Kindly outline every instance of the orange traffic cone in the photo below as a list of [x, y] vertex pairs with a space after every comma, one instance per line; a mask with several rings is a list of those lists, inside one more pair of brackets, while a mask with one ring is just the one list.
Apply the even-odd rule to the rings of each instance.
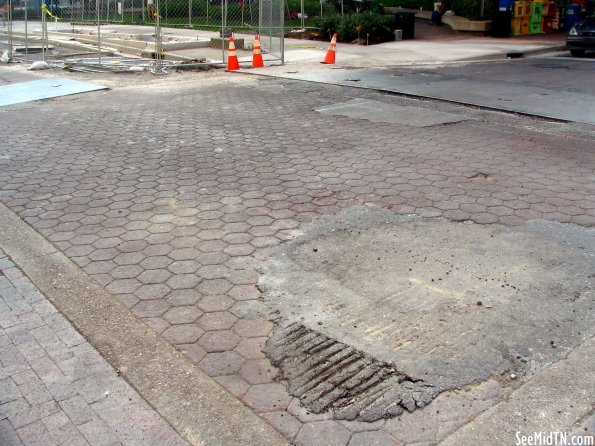
[[233, 37], [230, 37], [229, 42], [229, 47], [228, 62], [226, 71], [230, 71], [239, 70], [240, 68], [238, 58], [236, 52], [235, 46], [234, 39]]
[[256, 34], [255, 39], [253, 51], [253, 57], [252, 66], [253, 68], [257, 68], [264, 67], [263, 57], [262, 56], [259, 38], [258, 34], [257, 36]]
[[327, 51], [325, 59], [320, 63], [327, 64], [335, 64], [336, 46], [336, 40], [337, 34], [335, 33], [332, 38], [328, 51]]

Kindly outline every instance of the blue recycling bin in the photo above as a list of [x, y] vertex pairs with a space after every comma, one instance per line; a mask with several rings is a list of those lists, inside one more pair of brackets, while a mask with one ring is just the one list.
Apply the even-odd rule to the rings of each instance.
[[514, 0], [499, 0], [498, 12], [510, 12], [512, 13], [514, 9]]
[[579, 23], [582, 17], [582, 5], [566, 5], [564, 13], [563, 28], [564, 32], [569, 30], [577, 24]]

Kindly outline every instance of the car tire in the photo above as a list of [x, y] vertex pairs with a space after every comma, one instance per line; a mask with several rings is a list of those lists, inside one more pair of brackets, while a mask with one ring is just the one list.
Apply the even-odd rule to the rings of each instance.
[[584, 50], [570, 50], [571, 55], [576, 57], [580, 57], [584, 56], [585, 52]]

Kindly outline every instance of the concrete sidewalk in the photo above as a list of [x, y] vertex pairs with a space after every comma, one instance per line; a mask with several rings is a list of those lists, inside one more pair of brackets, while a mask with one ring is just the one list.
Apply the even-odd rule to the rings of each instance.
[[564, 35], [558, 34], [551, 36], [533, 36], [529, 38], [517, 38], [503, 39], [487, 37], [467, 37], [453, 36], [445, 38], [441, 36], [435, 38], [419, 39], [391, 42], [370, 46], [361, 46], [337, 43], [336, 64], [324, 67], [320, 64], [328, 47], [328, 43], [309, 41], [286, 39], [285, 67], [273, 66], [266, 68], [270, 73], [283, 70], [289, 70], [293, 67], [306, 67], [320, 71], [345, 67], [373, 68], [405, 66], [430, 65], [504, 59], [512, 55], [516, 57], [550, 51], [565, 49]]

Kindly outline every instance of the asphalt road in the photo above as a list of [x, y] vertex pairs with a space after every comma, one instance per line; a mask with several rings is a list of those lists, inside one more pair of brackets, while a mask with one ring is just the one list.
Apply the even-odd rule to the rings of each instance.
[[595, 57], [575, 58], [569, 56], [567, 51], [546, 56], [421, 68], [375, 69], [341, 69], [292, 72], [276, 72], [275, 76], [325, 83], [371, 89], [420, 97], [437, 99], [462, 104], [571, 122], [595, 124], [595, 85], [592, 80], [595, 76]]

